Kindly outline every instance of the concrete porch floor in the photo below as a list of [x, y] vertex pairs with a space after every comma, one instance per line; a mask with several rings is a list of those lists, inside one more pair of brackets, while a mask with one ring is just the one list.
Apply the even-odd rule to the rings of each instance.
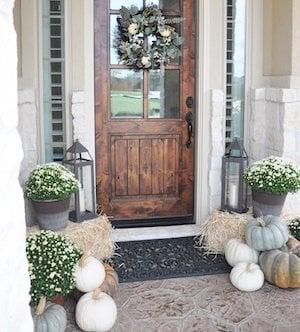
[[[300, 312], [299, 308], [300, 298], [300, 289], [293, 289], [284, 290], [271, 285], [266, 282], [261, 290], [250, 293], [240, 292], [231, 285], [228, 274], [218, 275], [130, 283], [121, 283], [117, 293], [114, 297], [118, 308], [118, 320], [110, 332], [202, 332], [227, 331], [244, 332], [248, 331], [265, 332], [300, 332]], [[69, 324], [66, 332], [82, 331], [73, 323], [72, 312], [69, 312]]]

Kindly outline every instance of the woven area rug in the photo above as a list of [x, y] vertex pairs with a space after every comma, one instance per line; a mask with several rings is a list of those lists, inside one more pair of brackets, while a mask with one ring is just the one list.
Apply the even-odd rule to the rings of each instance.
[[230, 267], [225, 260], [224, 255], [210, 255], [204, 254], [202, 250], [196, 247], [193, 237], [182, 237], [180, 238], [163, 239], [125, 242], [118, 242], [116, 245], [116, 250], [111, 262], [119, 276], [120, 282], [127, 282], [152, 280], [183, 277], [208, 275], [212, 274], [229, 273]]

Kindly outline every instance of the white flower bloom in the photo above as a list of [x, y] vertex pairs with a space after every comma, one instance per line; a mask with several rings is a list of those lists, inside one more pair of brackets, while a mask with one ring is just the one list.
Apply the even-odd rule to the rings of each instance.
[[172, 32], [168, 29], [164, 29], [163, 31], [160, 31], [160, 35], [163, 37], [169, 37], [171, 33]]
[[148, 64], [149, 64], [150, 60], [150, 57], [148, 56], [143, 56], [141, 60], [141, 62], [144, 66]]
[[135, 23], [131, 23], [128, 28], [128, 32], [129, 34], [134, 35], [138, 33], [138, 29], [139, 29], [138, 25]]

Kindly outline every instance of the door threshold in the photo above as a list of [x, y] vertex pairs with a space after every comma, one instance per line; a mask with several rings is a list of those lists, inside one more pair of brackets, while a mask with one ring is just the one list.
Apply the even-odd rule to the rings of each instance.
[[193, 215], [188, 215], [184, 216], [162, 217], [153, 217], [134, 219], [119, 219], [111, 217], [108, 217], [113, 227], [120, 228], [126, 228], [145, 227], [168, 226], [194, 224]]
[[192, 224], [187, 225], [162, 226], [154, 227], [150, 227], [128, 228], [123, 228], [113, 229], [112, 234], [112, 240], [115, 242], [136, 241], [143, 240], [161, 239], [166, 238], [171, 238], [182, 237], [195, 236], [200, 234], [200, 225]]

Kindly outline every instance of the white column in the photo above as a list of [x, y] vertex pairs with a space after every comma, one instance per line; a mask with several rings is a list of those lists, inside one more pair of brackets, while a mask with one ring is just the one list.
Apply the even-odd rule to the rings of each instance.
[[23, 193], [18, 180], [21, 161], [23, 157], [22, 147], [20, 137], [17, 131], [18, 114], [17, 107], [17, 58], [16, 35], [13, 23], [13, 0], [0, 0], [0, 73], [0, 149], [1, 153], [0, 172], [0, 211], [1, 215], [0, 230], [0, 250], [1, 254], [0, 265], [0, 331], [13, 332], [25, 332], [34, 330], [29, 308], [29, 290], [30, 284], [25, 249], [25, 219]]

